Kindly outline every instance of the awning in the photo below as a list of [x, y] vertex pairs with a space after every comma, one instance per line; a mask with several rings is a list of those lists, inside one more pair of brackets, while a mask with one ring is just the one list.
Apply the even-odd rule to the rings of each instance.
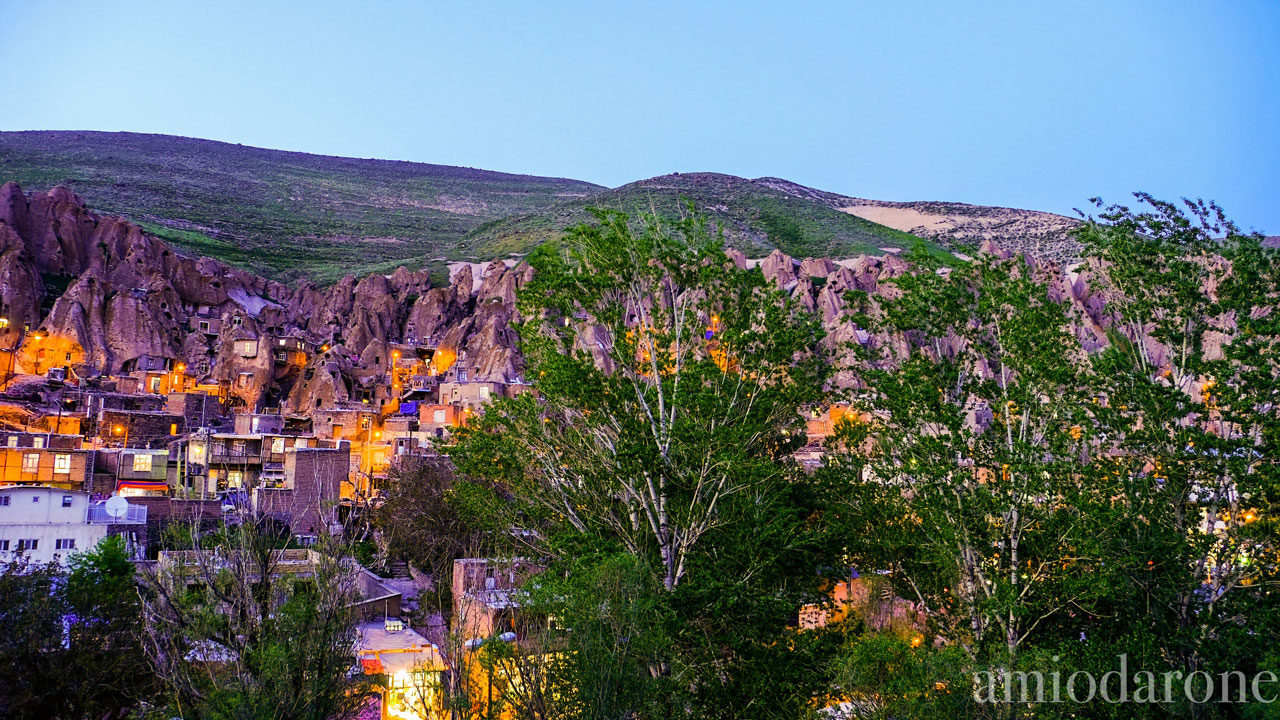
[[167, 491], [169, 487], [166, 481], [132, 480], [121, 479], [117, 481], [116, 490], [117, 492], [123, 489], [127, 489], [153, 491]]

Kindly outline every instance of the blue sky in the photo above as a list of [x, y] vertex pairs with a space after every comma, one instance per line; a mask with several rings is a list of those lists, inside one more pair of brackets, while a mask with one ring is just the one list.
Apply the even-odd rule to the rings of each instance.
[[1245, 227], [1280, 234], [1280, 2], [901, 2], [651, 3], [573, 2], [327, 3], [3, 2], [0, 7], [0, 129], [94, 129], [168, 133], [325, 154], [401, 159], [578, 178], [612, 186], [672, 171], [717, 171], [752, 177], [771, 175], [855, 196], [894, 200], [939, 199], [1069, 212], [1095, 195], [1121, 202], [1134, 190], [1217, 199]]

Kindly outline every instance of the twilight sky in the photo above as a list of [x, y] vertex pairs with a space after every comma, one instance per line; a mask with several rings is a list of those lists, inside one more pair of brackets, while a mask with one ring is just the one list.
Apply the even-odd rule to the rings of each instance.
[[1069, 212], [1095, 195], [1124, 202], [1132, 190], [1217, 199], [1244, 228], [1280, 233], [1280, 2], [774, 2], [402, 2], [77, 2], [0, 0], [0, 129], [92, 129], [167, 133], [324, 154], [400, 159], [577, 178], [612, 186], [672, 171], [716, 171], [751, 177], [770, 175], [849, 195], [890, 200], [935, 199]]

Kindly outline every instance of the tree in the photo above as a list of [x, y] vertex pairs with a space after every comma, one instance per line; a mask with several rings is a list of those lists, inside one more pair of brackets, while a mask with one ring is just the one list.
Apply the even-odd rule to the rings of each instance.
[[[1277, 605], [1271, 593], [1277, 582], [1276, 502], [1280, 476], [1275, 460], [1280, 439], [1280, 371], [1279, 254], [1256, 235], [1243, 234], [1215, 204], [1186, 200], [1181, 206], [1138, 193], [1139, 209], [1101, 205], [1099, 218], [1089, 218], [1079, 233], [1091, 256], [1085, 277], [1106, 296], [1105, 328], [1109, 345], [1096, 355], [1102, 421], [1110, 428], [1116, 449], [1113, 485], [1129, 500], [1114, 560], [1132, 589], [1116, 609], [1121, 631], [1137, 628], [1152, 640], [1150, 653], [1184, 672], [1259, 671], [1277, 641]], [[1185, 707], [1187, 714], [1205, 713], [1205, 708]]]
[[109, 536], [93, 548], [70, 556], [67, 565], [33, 563], [20, 555], [0, 567], [0, 650], [6, 661], [0, 664], [0, 716], [18, 718], [101, 718], [126, 717], [155, 699], [160, 690], [141, 650], [139, 599], [133, 566], [120, 536]]
[[825, 374], [818, 324], [765, 281], [760, 271], [735, 268], [697, 214], [669, 224], [654, 216], [635, 221], [623, 213], [597, 212], [597, 223], [572, 229], [558, 248], [544, 247], [529, 260], [537, 272], [520, 294], [521, 346], [536, 392], [493, 404], [450, 454], [465, 473], [504, 483], [522, 508], [518, 537], [551, 565], [543, 580], [567, 593], [575, 589], [557, 578], [590, 577], [599, 564], [622, 555], [646, 580], [635, 585], [653, 611], [639, 643], [653, 654], [635, 652], [626, 662], [642, 661], [648, 708], [633, 707], [628, 683], [612, 686], [618, 694], [594, 706], [610, 708], [599, 717], [622, 717], [628, 712], [721, 715], [794, 711], [809, 700], [804, 682], [792, 683], [782, 699], [761, 674], [790, 667], [782, 658], [787, 618], [818, 582], [820, 535], [802, 532], [815, 508], [813, 493], [789, 457], [804, 439], [798, 408], [821, 397]]
[[63, 641], [63, 622], [67, 609], [58, 588], [63, 578], [62, 570], [55, 564], [34, 563], [20, 555], [4, 562], [0, 569], [0, 654], [5, 659], [0, 664], [0, 716], [15, 718], [36, 718], [57, 717], [61, 715], [65, 656]]
[[[463, 557], [484, 557], [493, 545], [492, 534], [506, 530], [510, 522], [500, 525], [485, 521], [486, 514], [501, 516], [500, 510], [505, 501], [491, 485], [457, 477], [452, 464], [447, 457], [407, 457], [396, 462], [389, 470], [383, 504], [377, 509], [376, 524], [393, 556], [405, 559], [432, 577], [435, 607], [447, 616], [451, 604], [450, 581], [454, 560]], [[471, 511], [470, 506], [473, 502], [485, 506], [485, 514]]]
[[1107, 537], [1109, 499], [1096, 488], [1091, 445], [1088, 366], [1061, 307], [1053, 303], [1022, 261], [986, 257], [939, 274], [926, 265], [894, 281], [902, 298], [887, 304], [854, 297], [857, 320], [883, 340], [861, 347], [860, 385], [850, 397], [864, 420], [844, 423], [837, 434], [844, 452], [835, 453], [827, 470], [842, 477], [850, 489], [844, 513], [850, 560], [863, 571], [887, 570], [898, 594], [913, 600], [930, 621], [929, 631], [964, 651], [970, 662], [1017, 668], [1021, 650], [1061, 614], [1091, 611], [1105, 582], [1102, 538]]
[[147, 654], [170, 692], [175, 713], [212, 718], [260, 718], [316, 720], [351, 717], [363, 702], [359, 686], [348, 678], [354, 662], [358, 618], [353, 604], [358, 600], [355, 567], [345, 543], [324, 535], [314, 550], [285, 555], [280, 538], [255, 522], [247, 521], [205, 538], [202, 549], [174, 553], [149, 582], [149, 597], [145, 605]]
[[153, 701], [160, 693], [157, 679], [146, 658], [142, 643], [142, 607], [134, 565], [122, 537], [112, 534], [92, 549], [69, 557], [65, 593], [72, 620], [68, 623], [67, 642], [69, 661], [64, 698], [69, 705], [68, 717], [103, 717], [123, 716], [141, 703]]

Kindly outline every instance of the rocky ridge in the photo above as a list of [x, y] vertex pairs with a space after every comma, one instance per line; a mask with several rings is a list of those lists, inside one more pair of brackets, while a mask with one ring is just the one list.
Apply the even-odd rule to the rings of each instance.
[[[429, 345], [465, 364], [473, 381], [519, 382], [523, 369], [512, 324], [518, 322], [515, 295], [533, 272], [525, 262], [511, 267], [498, 259], [486, 265], [477, 281], [471, 266], [461, 266], [447, 286], [432, 287], [426, 273], [399, 269], [389, 275], [351, 276], [326, 289], [307, 283], [290, 286], [265, 279], [205, 257], [186, 257], [122, 218], [98, 218], [67, 188], [27, 195], [13, 182], [0, 187], [0, 313], [9, 322], [0, 331], [0, 349], [17, 349], [17, 370], [39, 365], [36, 337], [62, 340], [67, 362], [82, 379], [124, 372], [145, 357], [168, 358], [199, 370], [202, 380], [220, 383], [241, 403], [251, 408], [278, 404], [296, 413], [355, 401], [360, 387], [377, 383], [395, 346]], [[908, 339], [873, 335], [846, 317], [844, 295], [851, 290], [866, 292], [875, 309], [898, 296], [896, 286], [882, 282], [912, 270], [906, 261], [895, 255], [796, 259], [777, 249], [760, 261], [748, 261], [739, 250], [728, 249], [727, 258], [742, 268], [757, 262], [765, 278], [820, 317], [828, 333], [824, 341], [837, 364], [852, 344], [891, 346], [906, 354]], [[1050, 299], [1064, 304], [1082, 347], [1087, 351], [1107, 344], [1105, 300], [1090, 289], [1088, 265], [1067, 271], [1059, 263], [1023, 256], [1023, 268], [1048, 283]], [[276, 340], [294, 338], [317, 349], [305, 362], [282, 373], [273, 361], [272, 348]], [[857, 384], [856, 372], [848, 365], [834, 380], [840, 387]], [[1012, 253], [987, 240], [980, 252], [1008, 258]]]

